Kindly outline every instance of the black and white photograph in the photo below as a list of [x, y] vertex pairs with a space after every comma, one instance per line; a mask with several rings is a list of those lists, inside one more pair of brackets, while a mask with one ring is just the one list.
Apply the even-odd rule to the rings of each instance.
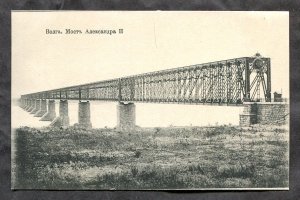
[[58, 190], [289, 190], [290, 145], [289, 28], [289, 11], [279, 11], [136, 11], [12, 11], [11, 17], [11, 189]]

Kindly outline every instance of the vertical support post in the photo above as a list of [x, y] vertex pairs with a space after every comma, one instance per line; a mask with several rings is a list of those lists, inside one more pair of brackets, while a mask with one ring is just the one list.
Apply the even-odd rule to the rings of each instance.
[[121, 84], [122, 79], [120, 78], [119, 77], [118, 88], [118, 94], [119, 92], [118, 96], [118, 100], [119, 102], [122, 101], [122, 93], [121, 89], [122, 91]]
[[268, 102], [271, 102], [271, 65], [270, 58], [267, 58], [267, 82], [266, 97]]
[[130, 85], [130, 101], [133, 101], [135, 96], [135, 80], [132, 76], [132, 79], [131, 77], [129, 83]]
[[246, 97], [243, 98], [245, 98], [244, 101], [250, 101], [250, 70], [249, 61], [246, 57], [245, 64], [245, 91]]
[[81, 88], [79, 88], [79, 100], [81, 100]]
[[230, 102], [231, 104], [231, 80], [232, 76], [231, 78], [232, 73], [231, 72], [231, 68], [232, 66], [230, 62], [227, 63], [227, 68], [226, 72], [227, 78], [226, 76], [227, 80], [227, 89], [226, 93], [227, 92], [226, 96], [227, 100], [227, 104], [228, 106]]
[[176, 84], [177, 82], [177, 86], [178, 90], [177, 88], [178, 93], [177, 91], [177, 97], [176, 102], [179, 102], [181, 90], [181, 75], [179, 71], [179, 69], [176, 73], [177, 77]]
[[145, 79], [144, 81], [145, 77], [143, 75], [142, 80], [142, 101], [144, 101], [144, 100], [145, 88], [144, 90], [145, 86]]

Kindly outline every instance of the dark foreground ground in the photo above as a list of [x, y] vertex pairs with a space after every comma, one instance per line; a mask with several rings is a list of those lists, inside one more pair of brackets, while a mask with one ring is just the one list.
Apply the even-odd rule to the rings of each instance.
[[16, 161], [14, 189], [21, 189], [136, 189], [186, 189], [209, 188], [259, 188], [288, 187], [288, 174], [289, 166], [288, 162], [289, 140], [289, 133], [284, 127], [258, 126], [247, 128], [228, 126], [219, 126], [215, 127], [191, 127], [179, 128], [173, 127], [163, 128], [140, 129], [133, 132], [122, 132], [112, 129], [99, 129], [85, 130], [72, 127], [67, 129], [49, 128], [38, 129], [23, 127], [15, 130]]

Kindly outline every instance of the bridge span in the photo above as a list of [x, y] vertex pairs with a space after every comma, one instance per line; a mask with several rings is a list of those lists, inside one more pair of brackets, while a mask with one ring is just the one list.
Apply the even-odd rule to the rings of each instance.
[[[46, 120], [53, 121], [50, 125], [65, 126], [69, 126], [68, 109], [68, 100], [79, 100], [79, 125], [87, 127], [91, 127], [90, 116], [90, 101], [114, 101], [118, 102], [118, 128], [123, 129], [130, 129], [135, 127], [135, 107], [134, 102], [192, 104], [236, 106], [247, 106], [259, 101], [271, 102], [271, 65], [270, 58], [266, 58], [257, 53], [255, 56], [237, 58], [182, 67], [152, 72], [108, 80], [67, 87], [27, 94], [21, 96], [21, 107], [37, 117], [43, 117], [39, 120]], [[244, 124], [252, 124], [256, 121], [252, 115], [253, 110], [251, 107], [250, 111], [241, 117]], [[60, 100], [59, 109], [59, 117], [56, 117], [55, 108], [55, 100]]]

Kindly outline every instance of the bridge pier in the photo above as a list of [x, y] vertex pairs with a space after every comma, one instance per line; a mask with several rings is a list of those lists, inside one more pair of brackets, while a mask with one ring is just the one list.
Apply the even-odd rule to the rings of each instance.
[[27, 111], [30, 113], [34, 108], [35, 110], [35, 100], [33, 99], [31, 99], [31, 105], [29, 109]]
[[20, 107], [24, 109], [25, 105], [26, 101], [25, 103], [25, 99], [22, 99], [20, 103]]
[[30, 111], [29, 110], [32, 106], [32, 99], [28, 99], [28, 103], [25, 109], [26, 111]]
[[68, 127], [69, 125], [68, 107], [68, 101], [66, 100], [60, 100], [59, 105], [59, 116], [54, 119], [51, 123], [50, 126], [64, 127]]
[[25, 99], [23, 108], [25, 111], [28, 106], [29, 102], [29, 100], [28, 99]]
[[32, 106], [32, 99], [29, 99], [28, 102], [27, 106], [25, 108], [26, 111], [29, 111]]
[[81, 127], [88, 128], [92, 128], [92, 126], [90, 118], [91, 118], [90, 113], [90, 102], [88, 101], [80, 101], [78, 105], [79, 105], [78, 110], [78, 125]]
[[35, 100], [35, 105], [34, 109], [29, 113], [31, 114], [36, 114], [40, 108], [40, 100], [38, 99]]
[[119, 103], [117, 106], [117, 129], [122, 130], [131, 130], [135, 128], [136, 124], [135, 103], [129, 103], [119, 102]]
[[30, 105], [30, 100], [28, 99], [26, 99], [25, 102], [24, 110], [27, 110]]
[[23, 108], [24, 104], [24, 99], [20, 99], [18, 103], [19, 107]]
[[29, 105], [26, 109], [26, 111], [30, 112], [28, 111], [32, 110], [33, 106], [34, 108], [35, 103], [33, 99], [30, 99], [29, 101]]
[[53, 121], [56, 117], [55, 104], [55, 100], [49, 100], [48, 103], [48, 111], [44, 114], [40, 120], [41, 121]]
[[24, 99], [22, 103], [22, 106], [21, 106], [24, 110], [26, 108], [27, 104], [27, 99]]
[[42, 117], [47, 111], [47, 101], [45, 99], [41, 99], [43, 100], [40, 100], [40, 108], [39, 109], [34, 116], [35, 117]]
[[240, 126], [249, 126], [255, 124], [275, 125], [279, 125], [286, 124], [288, 119], [289, 113], [289, 107], [287, 103], [281, 102], [261, 102], [263, 103], [257, 102], [258, 103], [250, 102], [244, 102], [244, 107], [243, 112], [240, 116], [240, 120], [239, 122]]
[[244, 103], [243, 109], [243, 113], [241, 114], [240, 115], [240, 120], [239, 122], [240, 126], [249, 126], [257, 123], [257, 104], [253, 103]]

